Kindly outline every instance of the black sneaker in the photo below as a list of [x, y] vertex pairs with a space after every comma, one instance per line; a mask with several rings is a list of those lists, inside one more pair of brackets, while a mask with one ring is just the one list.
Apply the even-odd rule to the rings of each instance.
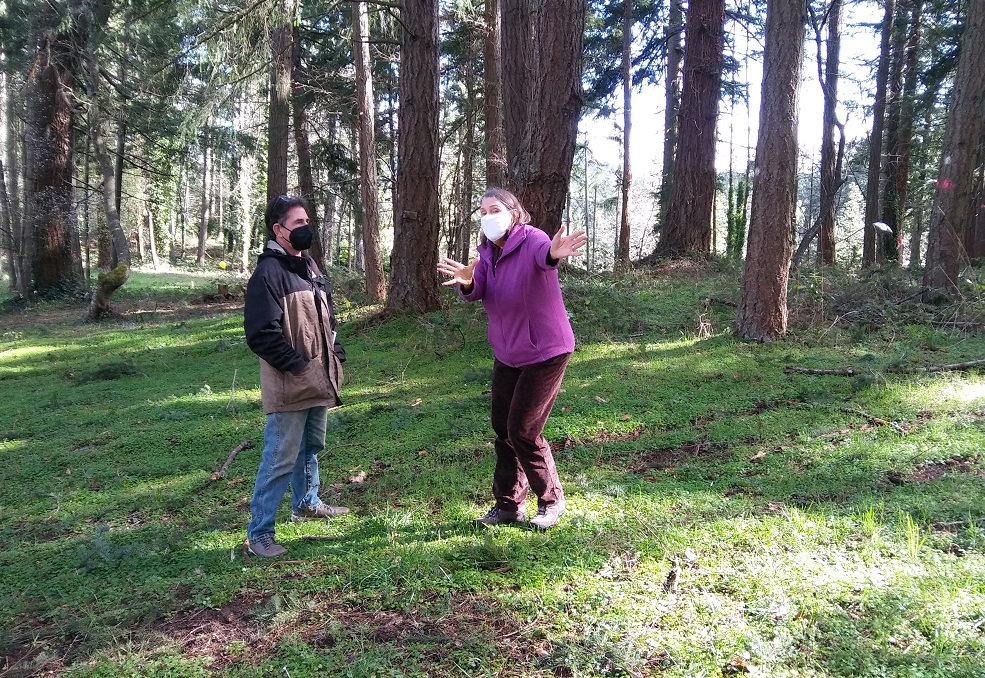
[[276, 542], [273, 535], [264, 535], [256, 540], [248, 542], [248, 549], [251, 554], [264, 558], [271, 558], [283, 555], [288, 552], [283, 546]]
[[554, 527], [558, 522], [565, 512], [565, 502], [561, 501], [549, 506], [543, 506], [539, 507], [536, 516], [530, 520], [531, 525], [537, 528], [544, 530]]
[[526, 520], [526, 514], [521, 508], [514, 511], [506, 510], [493, 506], [486, 515], [475, 520], [477, 524], [485, 526], [522, 522]]

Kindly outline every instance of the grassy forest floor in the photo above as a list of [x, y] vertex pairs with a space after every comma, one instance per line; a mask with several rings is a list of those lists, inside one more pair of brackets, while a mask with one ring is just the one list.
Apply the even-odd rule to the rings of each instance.
[[[783, 342], [744, 343], [731, 336], [740, 272], [720, 264], [675, 266], [619, 278], [566, 273], [562, 284], [579, 344], [545, 433], [554, 445], [570, 508], [559, 527], [546, 533], [510, 526], [476, 531], [469, 522], [491, 505], [492, 446], [487, 407], [492, 363], [481, 306], [460, 303], [450, 291], [443, 311], [385, 321], [360, 302], [359, 281], [339, 272], [334, 287], [348, 357], [343, 407], [331, 412], [328, 446], [321, 458], [323, 498], [354, 510], [331, 522], [291, 524], [283, 502], [277, 534], [290, 553], [278, 562], [245, 558], [242, 546], [263, 428], [257, 362], [242, 337], [241, 299], [216, 299], [210, 278], [137, 272], [113, 301], [119, 316], [98, 325], [82, 325], [83, 306], [48, 303], [22, 308], [6, 302], [0, 326], [0, 675], [98, 676], [847, 676], [985, 676], [985, 371], [913, 372], [917, 369], [985, 358], [985, 306], [981, 272], [964, 282], [965, 300], [935, 308], [918, 304], [919, 283], [898, 272], [849, 277], [833, 271], [804, 273], [791, 283], [791, 333]], [[802, 374], [787, 368], [853, 368], [854, 375]], [[212, 479], [231, 451], [249, 439], [222, 479]]]

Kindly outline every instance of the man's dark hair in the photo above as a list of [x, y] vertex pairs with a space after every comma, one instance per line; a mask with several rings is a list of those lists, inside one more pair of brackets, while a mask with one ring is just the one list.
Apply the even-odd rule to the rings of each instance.
[[283, 220], [290, 209], [299, 206], [308, 211], [308, 206], [306, 201], [302, 198], [285, 195], [281, 195], [270, 201], [265, 212], [265, 222], [267, 239], [271, 241], [276, 240], [276, 236], [273, 231], [273, 225], [278, 223], [283, 225]]

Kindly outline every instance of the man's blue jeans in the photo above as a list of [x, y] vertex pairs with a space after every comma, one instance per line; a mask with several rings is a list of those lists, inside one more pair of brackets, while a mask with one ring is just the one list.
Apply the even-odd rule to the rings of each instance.
[[327, 423], [327, 407], [315, 407], [306, 410], [268, 414], [264, 434], [264, 447], [250, 506], [251, 520], [247, 529], [247, 537], [251, 543], [266, 535], [273, 535], [277, 509], [290, 483], [292, 491], [292, 504], [295, 514], [305, 507], [317, 507], [321, 502], [318, 493], [320, 484], [317, 455], [324, 449]]

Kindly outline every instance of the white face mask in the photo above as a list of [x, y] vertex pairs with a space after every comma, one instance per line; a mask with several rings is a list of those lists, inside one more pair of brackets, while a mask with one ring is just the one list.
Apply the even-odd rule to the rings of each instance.
[[484, 235], [491, 241], [496, 241], [502, 238], [507, 232], [512, 224], [512, 214], [508, 211], [500, 211], [502, 212], [491, 213], [481, 216], [480, 223]]

